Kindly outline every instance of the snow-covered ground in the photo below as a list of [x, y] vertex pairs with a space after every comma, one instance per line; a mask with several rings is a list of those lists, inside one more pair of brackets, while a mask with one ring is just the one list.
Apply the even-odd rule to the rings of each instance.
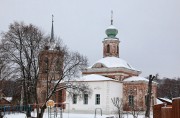
[[[93, 114], [82, 114], [68, 113], [70, 114], [66, 113], [63, 113], [63, 118], [95, 118], [95, 115]], [[25, 114], [20, 113], [16, 113], [14, 114], [8, 114], [3, 117], [5, 118], [26, 118]], [[116, 117], [114, 115], [102, 115], [102, 117], [99, 113], [98, 115], [97, 113], [96, 118], [108, 118], [106, 117], [111, 118], [113, 118], [112, 116], [114, 116], [114, 118], [115, 118], [117, 117], [118, 118], [117, 115]], [[129, 114], [128, 115], [127, 117], [127, 113], [125, 116], [124, 114], [124, 118], [133, 118], [133, 116]], [[48, 118], [48, 113], [45, 113], [43, 118]], [[144, 118], [144, 115], [139, 115], [138, 118]], [[32, 117], [33, 116], [36, 114], [32, 113]], [[154, 118], [152, 116], [151, 114], [151, 118]], [[59, 117], [61, 116], [57, 117], [57, 118], [61, 118]]]

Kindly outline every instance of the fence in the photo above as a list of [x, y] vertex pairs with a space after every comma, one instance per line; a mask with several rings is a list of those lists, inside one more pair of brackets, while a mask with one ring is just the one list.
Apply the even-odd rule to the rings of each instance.
[[33, 106], [31, 105], [26, 105], [22, 106], [18, 105], [1, 105], [0, 108], [0, 113], [4, 114], [3, 115], [12, 113], [17, 112], [22, 112], [29, 111], [33, 111]]
[[[40, 104], [38, 105], [37, 104], [35, 105], [36, 104], [30, 105], [21, 105], [23, 106], [17, 105], [11, 105], [7, 104], [5, 105], [6, 104], [0, 106], [0, 115], [1, 113], [0, 117], [2, 114], [3, 116], [7, 114], [10, 114], [19, 113], [17, 112], [22, 113], [26, 113], [24, 112], [29, 111], [31, 112], [35, 110], [33, 109], [35, 109], [39, 106], [41, 106]], [[47, 110], [48, 114], [48, 118], [55, 118], [60, 117], [58, 118], [63, 118], [63, 110], [65, 107], [67, 103], [66, 104], [64, 103], [65, 104], [60, 103], [56, 103], [54, 107], [50, 108], [49, 106]], [[68, 112], [68, 118], [69, 116], [69, 110]]]
[[167, 106], [163, 104], [154, 105], [153, 108], [153, 118], [180, 118], [180, 98], [174, 98], [171, 105], [167, 105]]

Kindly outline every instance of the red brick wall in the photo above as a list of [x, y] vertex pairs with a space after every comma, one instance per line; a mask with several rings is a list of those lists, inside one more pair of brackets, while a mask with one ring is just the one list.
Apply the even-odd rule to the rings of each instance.
[[[134, 104], [136, 109], [137, 107], [137, 111], [139, 109], [144, 110], [146, 109], [145, 102], [145, 95], [147, 95], [148, 83], [142, 82], [130, 82], [126, 83], [123, 83], [123, 105], [124, 103], [123, 107], [124, 105], [123, 109], [127, 111], [131, 110], [130, 109], [129, 102], [129, 95], [133, 95], [134, 97]], [[153, 97], [151, 102], [152, 106], [154, 102], [155, 104], [156, 100], [156, 85], [153, 85], [152, 92], [153, 90], [152, 94], [153, 93], [152, 95]]]

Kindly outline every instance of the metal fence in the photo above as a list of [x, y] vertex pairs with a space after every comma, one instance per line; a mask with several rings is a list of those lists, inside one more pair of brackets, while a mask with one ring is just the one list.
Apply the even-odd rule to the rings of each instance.
[[[8, 114], [21, 113], [24, 113], [28, 111], [31, 112], [35, 110], [33, 109], [36, 109], [38, 105], [37, 104], [35, 105], [9, 105], [9, 104], [7, 105], [3, 104], [5, 105], [1, 105], [0, 108], [0, 115], [1, 113], [3, 117], [4, 115]], [[55, 104], [55, 106], [53, 107], [48, 107], [47, 110], [48, 114], [48, 118], [63, 118], [63, 109], [64, 109], [66, 104]]]
[[24, 106], [16, 105], [1, 105], [0, 108], [0, 112], [2, 115], [16, 113], [18, 112], [21, 113], [28, 111], [31, 111], [29, 112], [33, 111], [33, 106], [31, 105], [22, 105]]

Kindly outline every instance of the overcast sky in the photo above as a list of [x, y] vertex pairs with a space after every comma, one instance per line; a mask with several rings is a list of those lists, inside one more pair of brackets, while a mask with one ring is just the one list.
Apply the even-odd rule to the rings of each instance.
[[86, 56], [89, 61], [89, 66], [102, 57], [102, 40], [106, 37], [105, 32], [106, 28], [110, 25], [110, 11], [114, 10], [114, 25], [118, 30], [119, 32], [117, 36], [120, 40], [120, 57], [130, 63], [133, 67], [142, 71], [141, 76], [147, 76], [150, 74], [154, 74], [159, 73], [160, 77], [180, 77], [180, 0], [0, 0], [0, 32], [9, 30], [8, 29], [9, 24], [15, 21], [23, 21], [26, 23], [31, 23], [41, 28], [46, 34], [50, 34], [51, 28], [51, 15], [54, 14], [54, 27], [55, 35], [62, 38], [64, 43], [68, 46], [70, 50], [77, 51]]

